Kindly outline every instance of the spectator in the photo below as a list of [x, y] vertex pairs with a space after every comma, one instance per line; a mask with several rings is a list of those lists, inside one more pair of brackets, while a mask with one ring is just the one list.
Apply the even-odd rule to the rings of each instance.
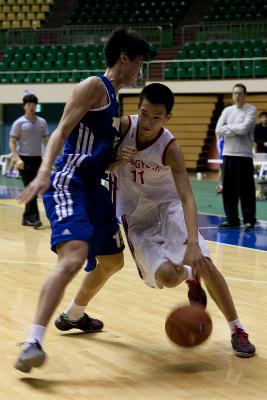
[[[220, 165], [219, 173], [218, 176], [219, 182], [217, 186], [216, 187], [216, 193], [218, 194], [222, 194], [223, 190], [223, 176], [222, 165]], [[217, 141], [217, 148], [220, 161], [223, 157], [222, 155], [223, 153], [224, 137], [222, 136], [221, 135]]]
[[244, 225], [246, 231], [254, 230], [256, 221], [256, 203], [253, 159], [253, 141], [256, 118], [256, 108], [249, 104], [245, 103], [247, 92], [246, 87], [242, 84], [238, 83], [233, 88], [233, 101], [235, 104], [224, 109], [219, 119], [215, 130], [217, 137], [224, 136], [223, 161], [223, 201], [226, 217], [226, 221], [219, 225], [220, 228], [240, 228], [240, 221], [238, 213], [238, 203], [240, 198]]
[[[36, 116], [36, 106], [38, 103], [38, 99], [35, 94], [30, 91], [25, 91], [23, 99], [23, 107], [25, 111], [25, 114], [16, 120], [14, 122], [11, 128], [10, 135], [9, 146], [12, 153], [24, 185], [27, 186], [35, 177], [41, 164], [42, 159], [41, 155], [42, 151], [42, 142], [47, 143], [49, 136], [47, 124], [43, 118]], [[37, 202], [37, 196], [36, 196], [26, 204], [22, 220], [22, 225], [38, 228], [42, 225], [40, 218]]]
[[266, 111], [262, 111], [259, 115], [260, 123], [255, 125], [254, 138], [254, 143], [256, 144], [255, 149], [257, 153], [267, 153], [267, 113]]

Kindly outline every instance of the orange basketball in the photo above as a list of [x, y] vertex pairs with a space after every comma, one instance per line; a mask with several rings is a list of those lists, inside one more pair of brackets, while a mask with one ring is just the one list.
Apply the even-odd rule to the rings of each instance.
[[167, 335], [171, 341], [180, 346], [186, 347], [190, 347], [198, 345], [204, 342], [210, 335], [212, 331], [212, 322], [211, 318], [207, 312], [205, 311], [203, 307], [195, 305], [184, 305], [180, 306], [171, 312], [167, 318], [165, 324], [165, 330]]

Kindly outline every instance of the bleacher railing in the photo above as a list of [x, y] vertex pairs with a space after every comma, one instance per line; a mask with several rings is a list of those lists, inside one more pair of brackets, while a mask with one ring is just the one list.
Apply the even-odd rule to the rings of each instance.
[[264, 20], [260, 20], [247, 22], [243, 21], [226, 21], [219, 23], [202, 23], [195, 25], [187, 25], [183, 26], [182, 31], [182, 40], [183, 44], [187, 42], [198, 41], [231, 40], [261, 39], [267, 39], [267, 23], [266, 19]]
[[[136, 87], [144, 85], [145, 81], [149, 81], [155, 79], [151, 77], [151, 67], [156, 64], [161, 66], [160, 71], [160, 76], [157, 77], [157, 80], [182, 80], [189, 79], [187, 80], [202, 79], [220, 79], [243, 78], [245, 77], [249, 79], [263, 77], [256, 74], [256, 61], [263, 61], [267, 66], [267, 57], [257, 57], [255, 58], [234, 58], [200, 59], [188, 59], [180, 60], [176, 59], [172, 60], [155, 60], [143, 63], [142, 79], [134, 83]], [[0, 82], [2, 76], [8, 76], [12, 78], [22, 74], [27, 78], [33, 75], [40, 77], [42, 82], [46, 84], [45, 77], [50, 76], [55, 78], [53, 83], [56, 83], [60, 76], [65, 73], [72, 77], [74, 83], [75, 82], [79, 81], [79, 75], [82, 73], [89, 75], [104, 73], [104, 69], [91, 69], [83, 70], [75, 69], [73, 70], [51, 70], [47, 71], [43, 70], [37, 71], [10, 71], [0, 72]], [[177, 68], [176, 77], [168, 79], [165, 77], [166, 68]], [[247, 61], [251, 62], [251, 73], [244, 75], [242, 68], [242, 62]], [[192, 70], [186, 77], [181, 75], [181, 73], [178, 67], [182, 67], [185, 63]], [[235, 63], [236, 68], [235, 73], [231, 76], [226, 72], [230, 62], [231, 64]], [[198, 71], [200, 63], [207, 67], [206, 74], [203, 74], [200, 78]], [[213, 76], [211, 68], [215, 65], [220, 68], [220, 76]]]
[[[62, 28], [56, 29], [21, 30], [18, 29], [14, 30], [8, 30], [3, 40], [7, 46], [41, 45], [63, 45], [80, 44], [82, 45], [104, 43], [111, 32], [113, 30], [119, 26], [107, 25], [100, 26], [96, 25], [97, 26], [67, 26]], [[127, 28], [141, 35], [150, 42], [161, 45], [163, 37], [163, 33], [164, 27], [151, 25], [145, 26], [135, 26], [127, 25]], [[171, 30], [171, 25], [167, 27]]]
[[[199, 59], [187, 59], [179, 60], [181, 59], [165, 60], [153, 60], [149, 62], [144, 62], [143, 77], [144, 80], [151, 80], [151, 67], [156, 64], [161, 66], [160, 71], [161, 75], [158, 79], [166, 80], [165, 75], [165, 69], [173, 67], [181, 67], [185, 64], [192, 68], [192, 74], [185, 78], [190, 80], [193, 79], [212, 79], [216, 78], [212, 76], [211, 68], [216, 63], [218, 67], [221, 67], [221, 75], [215, 79], [245, 78], [243, 77], [250, 78], [260, 77], [256, 75], [256, 70], [255, 66], [257, 61], [263, 61], [267, 64], [267, 57], [256, 57], [252, 58], [221, 58]], [[249, 61], [251, 62], [251, 74], [244, 75], [242, 69], [242, 62]], [[236, 70], [234, 75], [230, 76], [226, 72], [226, 71], [230, 61], [231, 64], [236, 63]], [[196, 73], [200, 63], [204, 66], [204, 64], [207, 68], [207, 73], [201, 77]], [[177, 69], [177, 74], [176, 79], [184, 78], [186, 77], [179, 76], [179, 69]], [[267, 67], [264, 69], [267, 70]]]

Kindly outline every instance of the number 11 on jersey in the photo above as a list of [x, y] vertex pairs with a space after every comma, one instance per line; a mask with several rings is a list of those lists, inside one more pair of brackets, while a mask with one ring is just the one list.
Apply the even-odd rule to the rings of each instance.
[[133, 181], [141, 184], [144, 184], [144, 171], [141, 171], [137, 172], [136, 170], [132, 170], [134, 171], [131, 171], [133, 175]]

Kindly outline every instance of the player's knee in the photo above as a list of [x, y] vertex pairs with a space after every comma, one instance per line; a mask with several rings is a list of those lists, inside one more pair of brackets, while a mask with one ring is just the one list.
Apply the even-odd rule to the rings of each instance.
[[76, 255], [68, 257], [68, 259], [62, 260], [60, 264], [60, 267], [62, 271], [67, 277], [71, 278], [81, 269], [83, 265], [85, 260], [84, 257]]
[[98, 257], [98, 261], [105, 275], [110, 276], [122, 269], [122, 268], [124, 264], [124, 260], [123, 253], [119, 253], [114, 255]]
[[177, 272], [175, 268], [175, 266], [170, 263], [166, 263], [157, 270], [156, 274], [156, 278], [160, 283], [166, 287], [171, 288], [177, 286], [180, 282], [179, 274]]

